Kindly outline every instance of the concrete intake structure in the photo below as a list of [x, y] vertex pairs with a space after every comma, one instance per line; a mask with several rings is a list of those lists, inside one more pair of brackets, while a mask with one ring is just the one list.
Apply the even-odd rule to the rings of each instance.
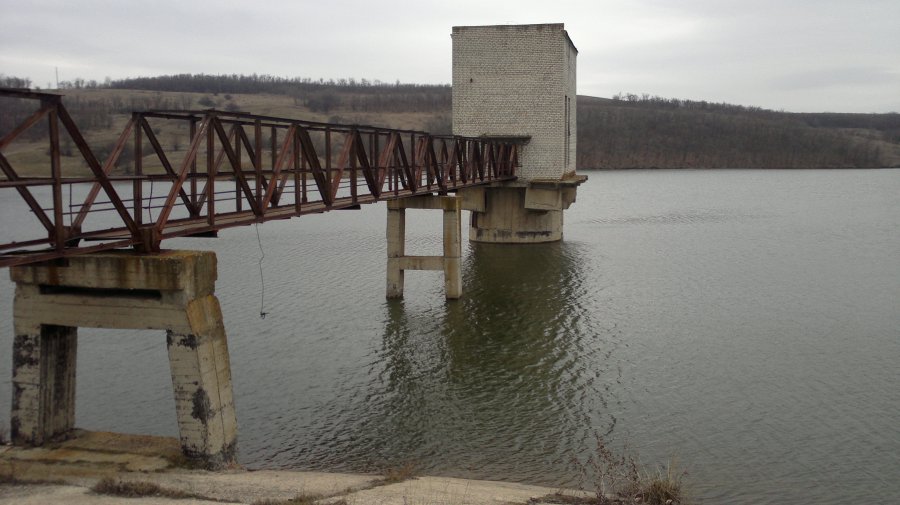
[[17, 286], [14, 305], [13, 394], [11, 417], [11, 439], [17, 445], [42, 445], [54, 439], [65, 438], [74, 427], [77, 336], [77, 327], [165, 330], [182, 448], [185, 455], [209, 468], [219, 468], [235, 462], [237, 430], [228, 350], [220, 306], [213, 293], [217, 274], [215, 253], [192, 251], [167, 251], [152, 255], [115, 252], [81, 255], [48, 263], [11, 267], [10, 276]]
[[528, 140], [519, 152], [518, 180], [511, 183], [500, 183], [490, 187], [461, 191], [472, 193], [467, 199], [483, 199], [478, 206], [484, 211], [472, 210], [470, 226], [470, 241], [508, 243], [532, 243], [558, 241], [563, 238], [563, 211], [575, 201], [576, 187], [588, 178], [576, 175], [576, 50], [562, 24], [537, 24], [533, 25], [453, 26], [453, 81], [452, 85], [453, 133], [457, 135]]

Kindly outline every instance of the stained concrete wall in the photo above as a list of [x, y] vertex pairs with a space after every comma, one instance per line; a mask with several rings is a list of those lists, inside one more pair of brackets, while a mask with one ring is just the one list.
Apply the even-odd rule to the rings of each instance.
[[485, 196], [485, 212], [472, 212], [470, 216], [470, 227], [469, 240], [475, 242], [502, 243], [538, 243], [560, 241], [563, 237], [563, 213], [560, 209], [537, 211], [529, 210], [525, 208], [527, 192], [526, 188], [512, 187], [514, 188], [487, 188]]

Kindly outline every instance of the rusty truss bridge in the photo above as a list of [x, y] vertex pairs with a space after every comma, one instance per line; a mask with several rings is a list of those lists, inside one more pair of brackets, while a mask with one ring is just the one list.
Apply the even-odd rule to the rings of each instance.
[[[445, 194], [462, 188], [515, 179], [519, 145], [515, 139], [431, 135], [421, 131], [388, 129], [369, 126], [323, 123], [216, 110], [134, 112], [102, 160], [89, 145], [62, 102], [62, 95], [0, 88], [0, 100], [14, 100], [19, 108], [30, 106], [13, 128], [0, 134], [0, 202], [6, 209], [0, 217], [0, 268], [129, 246], [144, 252], [157, 252], [163, 239], [187, 236], [213, 236], [220, 229], [338, 209], [356, 208], [362, 204], [426, 194]], [[40, 151], [43, 158], [24, 171], [15, 167], [26, 157], [15, 147], [30, 144], [30, 152]]]

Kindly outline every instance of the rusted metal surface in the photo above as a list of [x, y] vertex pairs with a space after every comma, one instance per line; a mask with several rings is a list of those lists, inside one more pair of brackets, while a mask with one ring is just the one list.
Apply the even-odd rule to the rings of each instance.
[[[133, 113], [105, 160], [99, 161], [57, 95], [0, 88], [0, 99], [37, 100], [36, 109], [0, 140], [0, 199], [20, 199], [22, 216], [0, 215], [0, 268], [83, 253], [131, 246], [146, 252], [158, 251], [162, 240], [174, 237], [212, 234], [225, 228], [346, 208], [383, 200], [426, 194], [445, 194], [462, 188], [515, 179], [519, 142], [515, 139], [494, 139], [431, 135], [425, 132], [358, 125], [331, 124], [223, 111], [153, 111]], [[46, 119], [48, 164], [44, 173], [22, 177], [4, 153], [29, 129]], [[77, 158], [90, 174], [73, 175], [64, 170], [60, 154], [61, 130], [77, 149]], [[34, 221], [34, 226], [11, 226], [3, 223], [19, 219]], [[161, 140], [158, 131], [169, 130], [168, 143]], [[120, 164], [130, 152], [132, 161]], [[128, 167], [124, 175], [118, 164]]]

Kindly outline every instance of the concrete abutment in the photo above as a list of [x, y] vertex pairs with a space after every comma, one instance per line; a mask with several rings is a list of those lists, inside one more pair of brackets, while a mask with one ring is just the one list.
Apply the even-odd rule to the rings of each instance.
[[11, 432], [11, 440], [18, 445], [29, 444], [38, 445], [67, 433], [74, 428], [75, 414], [75, 377], [77, 342], [77, 328], [68, 326], [48, 325], [32, 325], [26, 328], [17, 324], [13, 347], [13, 388]]
[[158, 254], [142, 255], [127, 252], [113, 252], [76, 256], [51, 263], [12, 267], [9, 274], [17, 286], [14, 306], [13, 393], [10, 434], [15, 445], [42, 445], [51, 440], [63, 438], [74, 428], [77, 333], [77, 327], [124, 329], [152, 329], [165, 331], [182, 449], [186, 456], [209, 468], [219, 468], [235, 462], [237, 433], [227, 341], [220, 306], [213, 292], [217, 273], [215, 253], [191, 251], [169, 251]]

